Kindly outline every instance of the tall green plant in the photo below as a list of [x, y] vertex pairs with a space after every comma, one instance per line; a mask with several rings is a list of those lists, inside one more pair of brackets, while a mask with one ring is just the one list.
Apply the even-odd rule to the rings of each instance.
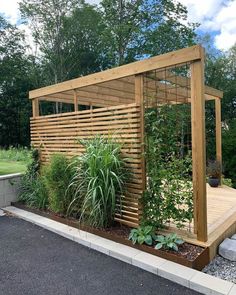
[[39, 150], [35, 149], [33, 149], [31, 153], [32, 161], [28, 166], [27, 170], [21, 181], [20, 188], [19, 201], [23, 202], [27, 205], [31, 207], [33, 207], [41, 209], [46, 209], [48, 205], [48, 196], [45, 184], [45, 177], [40, 175], [40, 155]]
[[116, 208], [116, 203], [119, 202], [119, 197], [123, 194], [128, 175], [128, 173], [125, 167], [125, 160], [121, 155], [121, 145], [116, 142], [112, 137], [107, 138], [100, 136], [98, 136], [90, 140], [80, 140], [80, 142], [85, 148], [85, 152], [79, 157], [75, 159], [75, 172], [70, 187], [73, 187], [75, 194], [74, 198], [70, 205], [69, 210], [78, 203], [81, 204], [80, 219], [92, 226], [97, 227], [107, 227], [113, 222]]
[[67, 214], [67, 209], [72, 199], [72, 193], [70, 189], [67, 189], [71, 180], [72, 176], [72, 168], [70, 164], [70, 160], [65, 156], [61, 154], [56, 154], [52, 156], [50, 163], [43, 171], [43, 175], [45, 176], [46, 186], [48, 191], [49, 199], [49, 206], [52, 211], [58, 213]]

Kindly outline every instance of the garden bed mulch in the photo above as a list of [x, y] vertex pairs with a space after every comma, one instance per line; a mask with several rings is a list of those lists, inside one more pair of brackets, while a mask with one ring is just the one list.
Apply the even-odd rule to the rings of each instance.
[[107, 229], [102, 229], [94, 228], [86, 226], [79, 224], [78, 220], [71, 218], [66, 218], [60, 215], [53, 213], [48, 210], [41, 210], [29, 207], [19, 202], [13, 202], [12, 205], [18, 208], [26, 210], [31, 212], [51, 219], [73, 227], [81, 229], [91, 233], [116, 242], [138, 249], [159, 257], [172, 261], [180, 264], [194, 269], [201, 270], [209, 263], [209, 249], [187, 243], [186, 242], [182, 245], [179, 246], [179, 251], [177, 252], [174, 251], [161, 249], [159, 250], [154, 249], [154, 247], [146, 245], [133, 245], [131, 241], [128, 238], [130, 232], [130, 228], [126, 226], [117, 223], [113, 226]]

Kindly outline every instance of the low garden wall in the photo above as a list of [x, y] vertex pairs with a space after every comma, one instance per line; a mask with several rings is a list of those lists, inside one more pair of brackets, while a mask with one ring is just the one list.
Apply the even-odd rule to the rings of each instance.
[[17, 174], [13, 174], [0, 176], [0, 208], [3, 207], [11, 205], [11, 201], [12, 202], [17, 200], [17, 196], [19, 192], [19, 186], [22, 175], [21, 173], [15, 173]]

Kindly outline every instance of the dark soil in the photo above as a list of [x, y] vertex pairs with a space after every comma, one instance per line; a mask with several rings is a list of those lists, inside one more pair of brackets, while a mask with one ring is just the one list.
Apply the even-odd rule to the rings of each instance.
[[[178, 252], [171, 250], [160, 249], [159, 251], [161, 251], [169, 253], [185, 258], [190, 261], [194, 260], [203, 252], [203, 248], [195, 245], [190, 244], [185, 242], [185, 243], [179, 246], [178, 245], [179, 250]], [[116, 225], [107, 229], [98, 229], [107, 233], [121, 237], [127, 240], [128, 240], [130, 229], [129, 227], [118, 224], [116, 224]], [[144, 245], [149, 248], [153, 248], [155, 245], [152, 246]]]
[[[53, 219], [60, 221], [59, 219], [64, 219], [64, 223], [76, 227], [92, 232], [99, 235], [99, 232], [104, 233], [110, 235], [119, 239], [123, 239], [127, 242], [131, 228], [127, 226], [116, 223], [109, 228], [103, 229], [105, 228], [100, 228], [94, 229], [88, 226], [80, 225], [78, 219], [71, 217], [66, 217], [62, 214], [58, 214], [53, 212], [49, 210], [42, 210], [31, 208], [29, 208], [25, 205], [18, 202], [13, 205], [20, 207], [24, 207], [30, 211], [43, 215], [49, 218], [54, 217]], [[204, 250], [204, 248], [191, 244], [185, 242], [185, 243], [179, 246], [179, 251], [161, 249], [155, 251], [159, 251], [169, 253], [172, 255], [183, 258], [189, 261], [194, 261]], [[150, 249], [154, 249], [155, 243], [152, 247], [145, 244], [141, 246]]]

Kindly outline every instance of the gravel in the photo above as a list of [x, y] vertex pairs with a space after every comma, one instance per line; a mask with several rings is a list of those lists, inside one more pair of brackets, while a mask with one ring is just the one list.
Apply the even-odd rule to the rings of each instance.
[[218, 255], [202, 270], [205, 273], [231, 282], [236, 283], [236, 262], [233, 262], [222, 257]]

